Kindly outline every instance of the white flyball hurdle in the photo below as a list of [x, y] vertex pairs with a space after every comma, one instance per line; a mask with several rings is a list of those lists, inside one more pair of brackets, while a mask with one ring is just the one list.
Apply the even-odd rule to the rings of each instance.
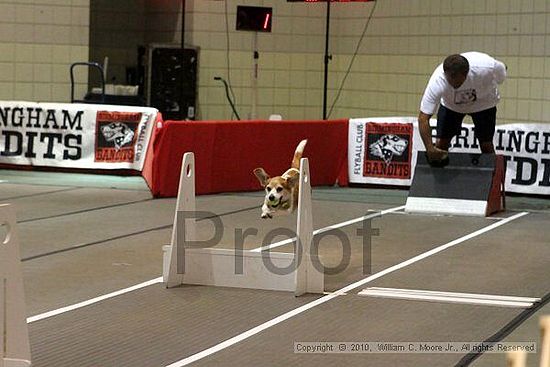
[[[175, 287], [184, 284], [247, 288], [268, 290], [291, 291], [297, 296], [307, 293], [324, 293], [324, 275], [319, 257], [310, 253], [313, 237], [313, 230], [310, 177], [308, 159], [303, 157], [300, 162], [300, 185], [296, 232], [297, 238], [293, 253], [275, 252], [258, 252], [246, 250], [189, 247], [196, 238], [196, 218], [187, 218], [184, 213], [195, 212], [195, 165], [193, 153], [185, 153], [183, 158], [171, 244], [164, 247], [163, 279], [167, 288]], [[291, 269], [281, 274], [272, 271], [265, 266], [266, 261], [278, 269]], [[237, 258], [243, 265], [238, 274], [235, 268]]]
[[[540, 367], [550, 367], [550, 315], [542, 315], [540, 319], [541, 340], [539, 345], [540, 357]], [[512, 351], [507, 353], [506, 358], [507, 363], [507, 367], [525, 367], [527, 360], [527, 352], [523, 350], [516, 351]]]
[[527, 353], [524, 351], [515, 351], [513, 352], [508, 352], [506, 355], [507, 367], [525, 367], [526, 365], [527, 357]]
[[0, 225], [6, 230], [6, 236], [0, 244], [0, 367], [27, 367], [31, 365], [31, 358], [30, 347], [26, 317], [26, 312], [19, 247], [14, 209], [8, 204], [2, 204], [0, 208]]
[[540, 318], [541, 337], [540, 354], [541, 354], [540, 361], [540, 367], [546, 367], [550, 366], [550, 315], [545, 315]]

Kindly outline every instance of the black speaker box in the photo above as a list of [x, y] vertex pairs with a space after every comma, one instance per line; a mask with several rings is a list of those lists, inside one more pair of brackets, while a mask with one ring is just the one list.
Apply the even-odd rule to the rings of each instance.
[[156, 108], [161, 112], [165, 120], [194, 120], [196, 115], [197, 76], [198, 58], [198, 53], [196, 49], [186, 48], [185, 49], [173, 47], [150, 47], [148, 55], [147, 102], [148, 106]]

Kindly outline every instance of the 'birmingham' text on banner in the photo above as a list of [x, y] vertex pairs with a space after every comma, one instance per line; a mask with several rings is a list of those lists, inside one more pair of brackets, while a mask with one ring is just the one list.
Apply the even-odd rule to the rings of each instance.
[[158, 111], [152, 108], [78, 104], [65, 104], [0, 101], [0, 163], [27, 165], [81, 168], [116, 169], [142, 169], [149, 139]]
[[[415, 116], [386, 118], [350, 119], [348, 141], [349, 148], [348, 171], [351, 183], [377, 184], [410, 186], [416, 163], [416, 150], [424, 150]], [[550, 195], [550, 124], [529, 124], [498, 124], [494, 137], [494, 144], [497, 154], [503, 155], [506, 163], [506, 191], [520, 193]], [[449, 151], [480, 154], [479, 142], [474, 138], [474, 126], [470, 124], [463, 124], [461, 134], [453, 139]], [[391, 162], [403, 162], [407, 160], [411, 167], [410, 175], [402, 174], [407, 171], [398, 172], [397, 167], [390, 168]], [[399, 135], [400, 128], [392, 127], [396, 125], [411, 126], [411, 139]], [[372, 151], [373, 147], [383, 152], [378, 160], [374, 159]], [[431, 120], [432, 129], [435, 128], [436, 120]], [[383, 160], [387, 165], [380, 164]]]

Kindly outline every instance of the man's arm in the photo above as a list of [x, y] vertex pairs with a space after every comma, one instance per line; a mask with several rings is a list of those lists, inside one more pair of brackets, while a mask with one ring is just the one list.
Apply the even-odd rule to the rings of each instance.
[[420, 111], [418, 117], [419, 131], [425, 148], [427, 152], [432, 151], [435, 147], [432, 140], [432, 135], [430, 126], [429, 121], [432, 115], [426, 114]]
[[429, 122], [432, 115], [426, 114], [420, 111], [418, 118], [419, 131], [424, 145], [429, 159], [434, 160], [442, 160], [447, 156], [447, 152], [438, 148], [433, 144], [432, 137], [431, 128]]
[[507, 65], [500, 61], [496, 60], [495, 59], [494, 72], [494, 76], [497, 83], [498, 84], [499, 84], [503, 83], [506, 78], [507, 74]]

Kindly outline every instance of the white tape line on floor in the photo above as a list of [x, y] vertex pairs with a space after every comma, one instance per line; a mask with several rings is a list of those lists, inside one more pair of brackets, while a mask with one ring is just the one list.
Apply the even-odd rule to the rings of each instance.
[[78, 303], [47, 312], [38, 315], [32, 316], [27, 318], [27, 323], [30, 323], [42, 320], [68, 312], [87, 306], [112, 298], [155, 284], [163, 282], [163, 277], [159, 277], [121, 290], [110, 293], [91, 299]]
[[[371, 219], [390, 213], [396, 212], [405, 208], [405, 206], [399, 206], [380, 211], [379, 213], [370, 214], [332, 225], [319, 229], [313, 231], [313, 235], [324, 233], [336, 229], [341, 228], [370, 219]], [[264, 246], [253, 249], [250, 251], [257, 252], [266, 251], [292, 243], [296, 241], [296, 237], [294, 237]]]

